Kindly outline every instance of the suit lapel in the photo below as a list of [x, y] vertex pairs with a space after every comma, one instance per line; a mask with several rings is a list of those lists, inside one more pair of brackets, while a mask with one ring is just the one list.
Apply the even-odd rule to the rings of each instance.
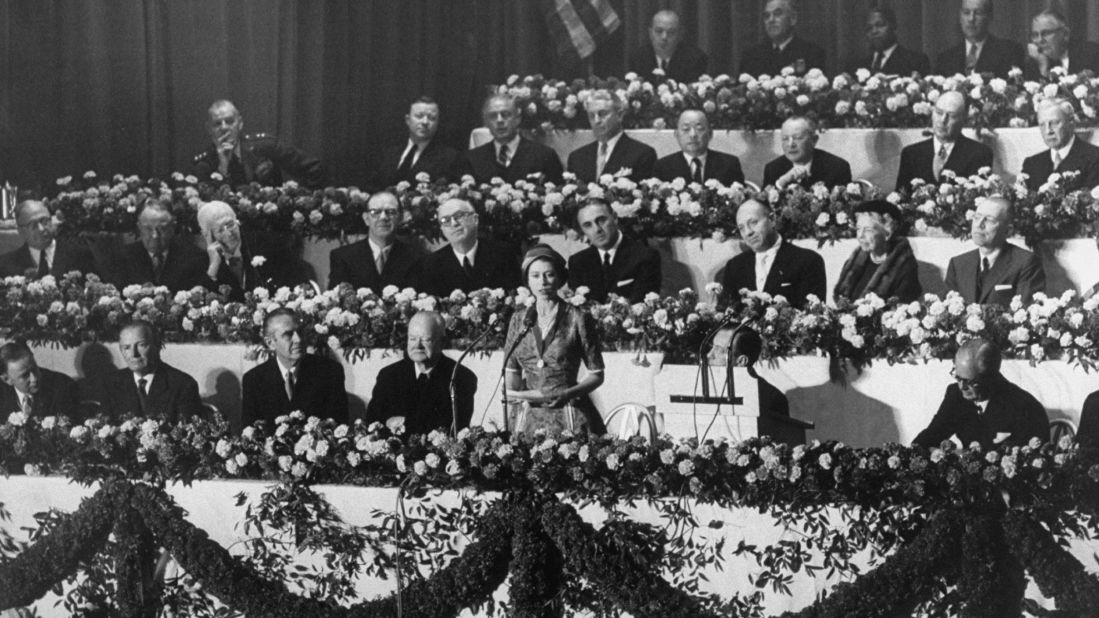
[[625, 151], [628, 147], [629, 137], [623, 132], [610, 155], [605, 165], [604, 173], [614, 173], [622, 168], [622, 163], [625, 157]]
[[[779, 292], [779, 286], [787, 267], [790, 255], [787, 245], [789, 241], [784, 239], [777, 251], [764, 285], [764, 290], [771, 294], [775, 294]], [[753, 282], [755, 278], [755, 259], [751, 260]]]
[[1012, 248], [1010, 244], [1005, 244], [996, 260], [991, 266], [989, 272], [983, 277], [980, 302], [986, 302], [994, 291], [997, 284], [1003, 281], [1004, 277], [1008, 274], [1010, 269]]
[[980, 260], [979, 252], [975, 250], [968, 256], [962, 255], [957, 261], [957, 266], [956, 281], [960, 289], [958, 291], [966, 298], [976, 298], [976, 284], [978, 271], [978, 267]]

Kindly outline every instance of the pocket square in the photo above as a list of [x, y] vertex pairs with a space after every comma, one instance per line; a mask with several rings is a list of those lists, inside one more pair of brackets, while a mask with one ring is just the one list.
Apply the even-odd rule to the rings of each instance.
[[1014, 287], [1010, 284], [997, 284], [999, 285], [995, 285], [994, 290], [997, 291], [1001, 291], [1010, 290]]
[[782, 282], [784, 283], [780, 283], [780, 287], [788, 287], [793, 285], [793, 283], [791, 282]]
[[622, 280], [617, 282], [617, 287], [621, 287], [632, 284], [635, 280], [636, 279], [631, 278], [630, 279]]

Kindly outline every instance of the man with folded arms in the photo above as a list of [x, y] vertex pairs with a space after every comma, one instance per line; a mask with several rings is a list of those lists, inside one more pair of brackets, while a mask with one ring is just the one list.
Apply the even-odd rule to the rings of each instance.
[[590, 289], [587, 299], [605, 303], [608, 295], [612, 293], [627, 299], [631, 303], [641, 302], [649, 292], [659, 293], [662, 279], [659, 252], [641, 242], [625, 237], [619, 229], [617, 216], [607, 201], [593, 197], [577, 212], [577, 224], [591, 246], [571, 256], [568, 261], [569, 287], [574, 290], [584, 285]]
[[853, 180], [849, 163], [840, 157], [816, 147], [818, 139], [817, 123], [810, 118], [803, 116], [791, 116], [782, 123], [781, 134], [783, 154], [767, 164], [764, 170], [764, 186], [774, 186], [781, 190], [792, 184], [798, 184], [807, 189], [819, 182], [829, 187], [844, 186]]
[[625, 104], [616, 93], [606, 90], [595, 90], [584, 104], [595, 141], [573, 151], [568, 157], [567, 168], [583, 183], [596, 182], [604, 175], [612, 175], [629, 170], [628, 177], [635, 181], [651, 178], [657, 157], [653, 148], [626, 135], [622, 128], [625, 111]]
[[162, 345], [159, 333], [151, 323], [143, 320], [135, 320], [122, 327], [119, 336], [118, 346], [126, 367], [107, 374], [104, 379], [102, 404], [105, 413], [116, 419], [131, 415], [155, 419], [174, 424], [202, 415], [204, 411], [195, 379], [186, 373], [169, 365], [161, 360]]
[[482, 106], [482, 119], [494, 139], [488, 143], [466, 152], [462, 164], [462, 173], [472, 175], [478, 183], [488, 183], [495, 177], [511, 184], [535, 174], [541, 174], [544, 180], [560, 184], [562, 177], [562, 166], [559, 158], [553, 149], [520, 135], [519, 129], [522, 119], [521, 112], [514, 98], [506, 94], [493, 94], [487, 98]]
[[744, 177], [740, 162], [736, 156], [712, 150], [708, 147], [713, 135], [708, 118], [703, 111], [695, 109], [683, 110], [678, 119], [675, 131], [675, 136], [681, 150], [668, 155], [658, 160], [654, 169], [654, 175], [661, 180], [669, 182], [677, 178], [701, 184], [712, 179], [726, 186], [736, 183], [744, 183]]
[[384, 149], [374, 164], [367, 185], [374, 189], [394, 187], [401, 181], [415, 184], [417, 175], [424, 172], [433, 180], [455, 180], [454, 175], [459, 153], [435, 139], [438, 130], [440, 111], [438, 103], [430, 97], [422, 96], [413, 101], [404, 119], [408, 130], [408, 138], [404, 145]]
[[450, 243], [424, 258], [422, 291], [441, 297], [447, 296], [456, 289], [467, 293], [484, 288], [514, 291], [520, 284], [519, 263], [517, 253], [500, 242], [485, 238], [478, 238], [479, 216], [469, 202], [458, 198], [453, 198], [444, 202], [437, 210], [437, 217], [444, 236]]
[[1021, 295], [1024, 303], [1029, 302], [1034, 292], [1044, 291], [1045, 279], [1041, 262], [1037, 255], [1006, 241], [1010, 233], [1013, 213], [1011, 203], [1001, 195], [979, 200], [971, 224], [971, 237], [978, 249], [953, 257], [949, 263], [946, 278], [946, 288], [960, 292], [967, 303], [996, 304], [1005, 307], [1009, 306], [1014, 296]]
[[764, 292], [773, 296], [783, 295], [793, 307], [803, 307], [809, 294], [813, 294], [823, 302], [826, 294], [826, 276], [823, 258], [814, 251], [798, 247], [780, 236], [774, 226], [773, 214], [770, 208], [757, 200], [748, 200], [738, 207], [736, 216], [737, 224], [744, 244], [748, 250], [740, 253], [727, 262], [722, 280], [725, 295], [731, 303], [739, 302], [741, 289]]
[[398, 198], [392, 192], [382, 191], [371, 196], [367, 202], [367, 208], [362, 217], [368, 228], [368, 237], [351, 244], [333, 249], [330, 253], [329, 289], [334, 288], [345, 281], [355, 288], [369, 288], [379, 295], [387, 285], [394, 285], [400, 288], [420, 286], [421, 253], [410, 245], [396, 238], [396, 230], [401, 221], [402, 211]]
[[757, 77], [762, 74], [777, 75], [786, 67], [792, 67], [796, 75], [802, 75], [812, 68], [825, 69], [825, 52], [821, 47], [797, 37], [795, 30], [798, 20], [798, 7], [795, 0], [769, 0], [765, 6], [763, 16], [766, 39], [746, 50], [740, 65], [739, 73]]
[[1033, 438], [1049, 441], [1049, 421], [1045, 409], [1033, 396], [1009, 381], [1000, 373], [1001, 355], [999, 348], [985, 340], [976, 337], [963, 343], [955, 355], [952, 374], [956, 382], [947, 387], [943, 401], [928, 427], [913, 440], [913, 445], [929, 448], [937, 447], [944, 441], [956, 436], [964, 448], [977, 441], [985, 450], [998, 445], [1021, 446], [1026, 444]]
[[0, 419], [13, 412], [23, 412], [26, 416], [40, 419], [50, 416], [65, 416], [77, 421], [79, 396], [77, 385], [73, 379], [64, 374], [39, 367], [29, 347], [20, 342], [8, 342], [0, 347], [0, 367], [4, 368], [0, 376]]
[[630, 57], [630, 70], [636, 72], [643, 80], [653, 80], [653, 70], [659, 69], [663, 71], [664, 77], [681, 82], [695, 82], [707, 70], [708, 58], [706, 54], [694, 46], [683, 42], [684, 30], [677, 14], [670, 10], [661, 10], [654, 14], [648, 33], [650, 42], [641, 46]]
[[1023, 163], [1022, 173], [1026, 175], [1027, 187], [1034, 192], [1045, 184], [1053, 173], [1076, 172], [1075, 178], [1064, 182], [1066, 190], [1091, 189], [1099, 184], [1099, 148], [1075, 136], [1075, 111], [1071, 103], [1062, 99], [1048, 99], [1039, 104], [1037, 111], [1038, 127], [1042, 138], [1048, 149], [1026, 158]]
[[967, 177], [975, 174], [983, 167], [991, 167], [993, 162], [992, 150], [988, 146], [964, 136], [962, 132], [968, 118], [967, 101], [961, 92], [949, 91], [942, 94], [936, 102], [932, 112], [932, 138], [904, 147], [902, 151], [896, 186], [897, 191], [911, 191], [913, 179], [921, 179], [928, 183], [939, 183], [943, 170], [951, 170], [959, 177]]
[[960, 25], [964, 38], [963, 42], [940, 53], [936, 60], [935, 67], [936, 74], [950, 76], [957, 74], [990, 73], [997, 77], [1006, 78], [1013, 67], [1023, 68], [1025, 54], [1023, 46], [1016, 42], [995, 37], [988, 30], [993, 17], [993, 0], [962, 0], [959, 16]]
[[93, 255], [81, 240], [68, 241], [56, 239], [56, 224], [47, 206], [40, 200], [24, 200], [15, 207], [15, 218], [18, 234], [24, 242], [22, 246], [0, 256], [0, 277], [29, 275], [35, 278], [40, 278], [48, 274], [58, 277], [74, 270], [84, 273], [95, 273], [97, 269]]

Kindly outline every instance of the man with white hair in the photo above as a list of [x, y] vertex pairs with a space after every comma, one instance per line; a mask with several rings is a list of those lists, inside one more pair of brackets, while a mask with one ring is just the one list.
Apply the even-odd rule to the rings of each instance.
[[638, 181], [652, 177], [657, 158], [654, 148], [629, 137], [623, 130], [623, 122], [625, 114], [625, 104], [617, 94], [608, 90], [595, 90], [584, 104], [595, 141], [573, 151], [568, 157], [567, 170], [575, 174], [582, 183], [595, 182], [603, 175], [611, 175], [628, 170], [630, 179]]
[[295, 264], [294, 255], [287, 243], [255, 234], [243, 234], [235, 212], [226, 202], [211, 201], [198, 208], [197, 219], [202, 235], [206, 243], [208, 288], [227, 292], [228, 300], [239, 302], [244, 301], [244, 294], [260, 286], [290, 286], [305, 282], [307, 278], [302, 271], [299, 260]]
[[852, 181], [851, 165], [843, 158], [816, 147], [818, 134], [816, 122], [805, 116], [792, 116], [784, 121], [781, 130], [781, 135], [783, 154], [765, 165], [763, 185], [768, 187], [772, 185], [782, 190], [791, 184], [799, 184], [808, 189], [818, 182], [823, 183], [830, 188], [834, 186], [844, 186]]
[[695, 82], [702, 74], [707, 72], [708, 56], [695, 46], [683, 41], [685, 30], [678, 15], [674, 11], [665, 9], [654, 13], [648, 33], [649, 42], [640, 46], [630, 57], [629, 68], [645, 79], [651, 79], [655, 70], [661, 70], [664, 77], [681, 82]]
[[1065, 74], [1076, 74], [1086, 70], [1099, 71], [1099, 45], [1085, 40], [1081, 36], [1079, 40], [1071, 36], [1071, 30], [1065, 15], [1051, 8], [1034, 15], [1031, 25], [1031, 41], [1028, 47], [1028, 56], [1024, 73], [1027, 80], [1038, 80], [1048, 77], [1051, 69], [1058, 67], [1062, 68]]
[[495, 240], [478, 237], [479, 215], [468, 201], [458, 198], [452, 198], [440, 205], [437, 211], [437, 218], [443, 234], [449, 243], [424, 258], [422, 273], [422, 291], [443, 298], [457, 289], [467, 293], [484, 288], [514, 290], [520, 285], [520, 277], [518, 252]]
[[0, 277], [28, 275], [39, 278], [48, 274], [59, 277], [70, 271], [76, 270], [86, 274], [97, 272], [96, 262], [92, 253], [84, 244], [83, 239], [71, 240], [58, 239], [53, 216], [44, 202], [29, 198], [18, 203], [15, 209], [15, 218], [18, 234], [24, 242], [21, 246], [0, 256]]
[[920, 179], [928, 183], [939, 183], [943, 171], [950, 170], [960, 177], [967, 177], [975, 174], [983, 167], [991, 167], [993, 163], [993, 151], [986, 145], [966, 137], [962, 132], [968, 118], [968, 104], [964, 95], [957, 91], [949, 91], [942, 94], [935, 103], [932, 113], [932, 138], [902, 148], [896, 191], [910, 191], [912, 180]]
[[979, 200], [971, 224], [971, 236], [976, 249], [951, 258], [946, 275], [946, 288], [960, 293], [967, 303], [994, 304], [1008, 307], [1015, 295], [1020, 295], [1025, 304], [1035, 292], [1044, 291], [1045, 277], [1041, 262], [1037, 255], [1006, 241], [1011, 231], [1012, 206], [1009, 200], [1000, 195]]
[[1077, 176], [1066, 184], [1066, 189], [1091, 189], [1099, 184], [1099, 148], [1075, 136], [1075, 112], [1071, 103], [1063, 99], [1050, 99], [1040, 103], [1037, 112], [1038, 127], [1042, 138], [1048, 149], [1026, 158], [1022, 167], [1028, 188], [1035, 191], [1045, 183], [1053, 173], [1075, 172]]
[[763, 19], [766, 39], [747, 49], [741, 61], [739, 73], [757, 77], [763, 74], [774, 76], [780, 74], [785, 67], [792, 67], [796, 75], [803, 75], [812, 68], [826, 69], [825, 52], [821, 47], [798, 37], [795, 30], [798, 23], [798, 3], [794, 0], [769, 0], [764, 6]]

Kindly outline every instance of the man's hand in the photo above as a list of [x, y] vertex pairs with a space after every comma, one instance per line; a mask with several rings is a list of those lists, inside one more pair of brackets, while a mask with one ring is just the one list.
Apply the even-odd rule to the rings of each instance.
[[227, 179], [228, 175], [229, 164], [235, 151], [237, 144], [232, 138], [230, 133], [224, 133], [218, 136], [216, 144], [216, 149], [218, 157], [218, 171]]
[[207, 243], [206, 249], [209, 262], [207, 272], [208, 277], [212, 280], [216, 280], [219, 270], [224, 258], [222, 245], [216, 241], [212, 241]]
[[1035, 61], [1038, 67], [1040, 74], [1044, 76], [1048, 75], [1051, 62], [1050, 58], [1041, 52], [1036, 44], [1030, 42], [1027, 46], [1028, 56]]
[[799, 182], [804, 178], [808, 176], [808, 172], [806, 168], [799, 166], [794, 166], [784, 174], [780, 178], [776, 180], [776, 187], [781, 190], [786, 188], [790, 183]]

